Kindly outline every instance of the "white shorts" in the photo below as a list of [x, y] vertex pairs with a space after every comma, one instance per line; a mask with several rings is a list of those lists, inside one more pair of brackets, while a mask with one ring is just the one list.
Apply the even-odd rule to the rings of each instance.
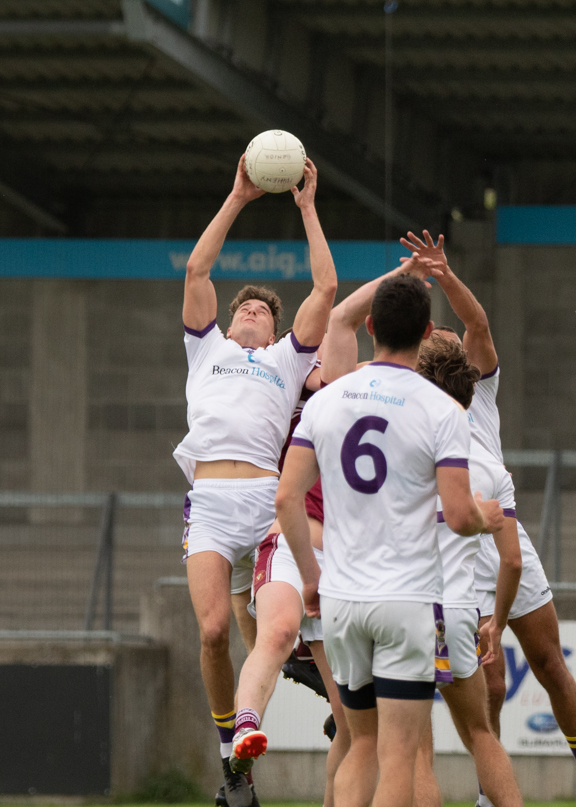
[[232, 567], [231, 593], [240, 593], [249, 589], [252, 581], [252, 571], [257, 547], [264, 540], [275, 518], [274, 498], [279, 481], [275, 476], [252, 479], [206, 479], [196, 480], [192, 489], [186, 496], [184, 510], [185, 529], [182, 542], [184, 551], [183, 562], [192, 555], [205, 551], [214, 551], [228, 560]]
[[452, 608], [444, 606], [445, 635], [449, 653], [450, 669], [454, 678], [467, 678], [474, 674], [480, 665], [480, 651], [478, 625], [480, 614], [479, 610], [475, 608]]
[[[517, 594], [509, 614], [509, 619], [519, 618], [541, 607], [552, 599], [552, 593], [539, 557], [523, 526], [518, 521], [518, 532], [522, 558], [522, 573]], [[481, 548], [476, 556], [475, 585], [479, 603], [480, 612], [482, 617], [493, 615], [495, 606], [495, 590], [500, 561], [494, 540], [491, 536], [486, 536], [481, 542]]]
[[406, 682], [423, 682], [432, 684], [432, 698], [435, 675], [435, 645], [436, 631], [433, 605], [414, 602], [352, 602], [335, 599], [321, 595], [322, 622], [326, 655], [336, 682], [354, 692], [372, 683], [374, 678], [387, 679]]
[[[323, 640], [321, 620], [305, 616], [302, 595], [302, 580], [296, 563], [286, 540], [282, 533], [268, 535], [258, 549], [253, 574], [252, 600], [248, 610], [252, 615], [256, 617], [256, 595], [261, 586], [270, 582], [286, 582], [295, 588], [301, 597], [303, 614], [300, 628], [304, 643]], [[318, 564], [322, 569], [323, 552], [314, 548], [314, 553]]]

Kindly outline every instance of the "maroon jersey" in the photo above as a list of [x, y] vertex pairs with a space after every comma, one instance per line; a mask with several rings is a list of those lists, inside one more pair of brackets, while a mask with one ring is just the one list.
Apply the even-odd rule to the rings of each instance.
[[[306, 495], [305, 502], [307, 515], [324, 524], [323, 501], [320, 476], [317, 481]], [[314, 393], [307, 389], [303, 388], [297, 405], [292, 416], [288, 435], [280, 456], [279, 467], [281, 473], [288, 448], [292, 439], [293, 433], [300, 420], [303, 408], [306, 403]]]

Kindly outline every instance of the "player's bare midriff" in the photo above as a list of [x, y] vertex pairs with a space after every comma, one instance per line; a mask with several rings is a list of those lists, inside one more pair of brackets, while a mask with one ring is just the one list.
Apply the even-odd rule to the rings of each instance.
[[278, 477], [280, 473], [260, 468], [251, 463], [246, 461], [226, 460], [217, 460], [215, 461], [197, 461], [194, 475], [196, 479], [216, 479], [220, 478], [231, 479], [249, 479], [267, 477]]

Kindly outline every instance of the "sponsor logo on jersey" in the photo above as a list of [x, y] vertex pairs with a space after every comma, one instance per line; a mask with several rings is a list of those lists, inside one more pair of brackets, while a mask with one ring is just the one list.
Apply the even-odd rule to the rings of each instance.
[[398, 406], [404, 406], [405, 398], [400, 399], [393, 396], [383, 395], [375, 391], [369, 392], [357, 392], [345, 390], [342, 395], [342, 398], [347, 399], [351, 399], [370, 400], [380, 402], [380, 403], [391, 404]]
[[370, 386], [373, 387], [378, 387], [381, 383], [381, 379], [374, 379], [370, 382]]
[[262, 358], [257, 356], [254, 352], [249, 352], [248, 355], [248, 361], [252, 363], [260, 364], [262, 360]]
[[241, 367], [221, 367], [217, 365], [213, 365], [212, 371], [212, 375], [226, 376], [227, 375], [250, 375], [255, 376], [276, 386], [282, 389], [286, 389], [284, 380], [278, 375], [274, 375], [264, 370], [257, 366], [251, 368]]
[[553, 714], [549, 713], [536, 713], [529, 717], [526, 722], [527, 726], [533, 731], [539, 733], [550, 733], [555, 731], [559, 728]]

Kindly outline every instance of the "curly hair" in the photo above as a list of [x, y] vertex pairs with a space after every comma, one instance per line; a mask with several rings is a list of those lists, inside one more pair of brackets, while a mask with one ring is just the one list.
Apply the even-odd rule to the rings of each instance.
[[282, 304], [280, 298], [273, 290], [266, 287], [247, 285], [241, 289], [229, 306], [230, 320], [231, 322], [238, 308], [244, 303], [250, 300], [259, 300], [267, 304], [270, 309], [274, 323], [274, 333], [276, 337], [283, 312]]
[[417, 370], [419, 374], [433, 383], [461, 404], [466, 410], [470, 406], [474, 392], [474, 384], [481, 378], [481, 372], [476, 366], [470, 363], [464, 350], [461, 345], [454, 341], [449, 341], [439, 336], [435, 337], [432, 333], [430, 344], [421, 347]]

